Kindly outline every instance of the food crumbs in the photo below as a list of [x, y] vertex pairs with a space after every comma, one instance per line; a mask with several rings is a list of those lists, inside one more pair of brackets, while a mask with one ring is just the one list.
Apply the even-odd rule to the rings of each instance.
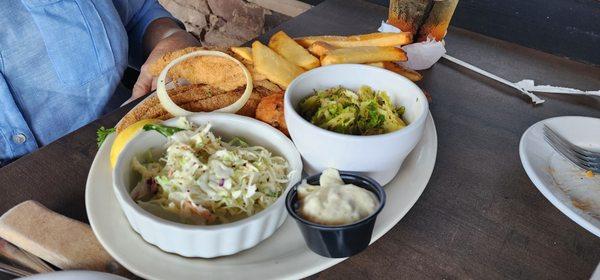
[[589, 211], [590, 209], [590, 205], [588, 203], [584, 202], [581, 201], [573, 198], [572, 201], [572, 205], [584, 211]]
[[594, 177], [594, 173], [590, 170], [589, 170], [585, 172], [586, 177], [590, 178]]

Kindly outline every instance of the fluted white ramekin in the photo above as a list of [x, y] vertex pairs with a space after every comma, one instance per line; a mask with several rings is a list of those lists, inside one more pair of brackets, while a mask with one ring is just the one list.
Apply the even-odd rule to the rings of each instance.
[[[160, 147], [166, 142], [166, 138], [154, 131], [138, 133], [124, 148], [117, 161], [113, 174], [113, 188], [118, 201], [128, 221], [134, 230], [139, 233], [144, 240], [157, 246], [164, 251], [188, 257], [200, 257], [209, 258], [233, 254], [252, 247], [264, 240], [273, 234], [284, 221], [287, 216], [285, 209], [285, 194], [290, 187], [300, 180], [302, 169], [302, 162], [299, 154], [291, 140], [274, 128], [254, 119], [237, 115], [220, 113], [200, 113], [187, 117], [190, 121], [201, 124], [211, 122], [213, 133], [226, 139], [238, 136], [247, 140], [250, 144], [263, 146], [275, 154], [284, 157], [290, 165], [291, 175], [290, 181], [282, 194], [273, 204], [257, 214], [242, 220], [227, 224], [203, 226], [182, 224], [160, 218], [146, 211], [134, 202], [129, 194], [137, 179], [131, 168], [131, 163], [134, 156], [139, 156], [152, 147]], [[164, 122], [166, 125], [173, 124], [176, 120], [172, 119]]]

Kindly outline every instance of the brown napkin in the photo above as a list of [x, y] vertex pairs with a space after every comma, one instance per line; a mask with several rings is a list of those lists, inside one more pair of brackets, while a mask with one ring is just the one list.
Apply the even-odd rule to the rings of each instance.
[[103, 248], [97, 240], [89, 225], [66, 217], [52, 211], [35, 201], [30, 200], [21, 203], [8, 211], [0, 217], [0, 237], [21, 248], [62, 269], [68, 270], [72, 269], [95, 270], [125, 275], [129, 275], [127, 271], [118, 264]]

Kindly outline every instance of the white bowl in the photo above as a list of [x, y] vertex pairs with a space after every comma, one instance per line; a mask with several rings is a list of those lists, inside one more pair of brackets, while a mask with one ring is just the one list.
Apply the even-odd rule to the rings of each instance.
[[[254, 119], [237, 115], [221, 113], [201, 113], [187, 117], [191, 121], [199, 124], [212, 123], [212, 129], [216, 136], [220, 136], [226, 139], [236, 136], [244, 137], [251, 145], [259, 145], [266, 148], [274, 154], [284, 157], [290, 165], [291, 176], [290, 181], [282, 194], [273, 204], [262, 211], [248, 218], [228, 224], [203, 226], [182, 224], [160, 218], [142, 209], [129, 195], [131, 189], [135, 184], [134, 173], [131, 168], [131, 163], [134, 156], [140, 155], [151, 148], [162, 147], [167, 142], [165, 137], [154, 131], [141, 132], [128, 143], [120, 154], [113, 172], [113, 188], [117, 199], [130, 225], [146, 241], [157, 246], [164, 251], [188, 257], [200, 257], [209, 258], [233, 254], [252, 247], [272, 235], [284, 221], [287, 216], [285, 208], [285, 192], [301, 179], [302, 162], [299, 154], [291, 141], [279, 131], [268, 125]], [[163, 122], [167, 125], [174, 125], [176, 118]]]
[[[428, 114], [428, 102], [421, 89], [405, 77], [384, 69], [371, 66], [352, 64], [339, 64], [314, 69], [304, 73], [291, 82], [286, 91], [284, 100], [285, 116], [286, 123], [292, 139], [304, 160], [305, 169], [310, 175], [320, 172], [326, 168], [331, 167], [341, 170], [358, 172], [373, 178], [383, 185], [392, 180], [398, 171], [407, 155], [411, 152], [421, 138], [425, 125], [425, 121]], [[393, 103], [405, 107], [404, 119], [408, 121], [407, 127], [390, 133], [366, 136], [348, 135], [329, 131], [316, 126], [301, 117], [296, 110], [300, 101], [307, 96], [314, 94], [314, 90], [322, 90], [340, 85], [355, 90], [364, 85], [369, 86], [375, 90], [386, 91]]]

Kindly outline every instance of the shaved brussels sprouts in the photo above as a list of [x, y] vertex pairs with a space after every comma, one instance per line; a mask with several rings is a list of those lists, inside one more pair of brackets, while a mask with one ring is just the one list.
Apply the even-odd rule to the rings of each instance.
[[303, 99], [299, 104], [299, 112], [301, 116], [313, 124], [325, 129], [339, 133], [355, 135], [374, 135], [387, 133], [398, 130], [407, 125], [403, 119], [404, 107], [395, 107], [386, 93], [382, 91], [375, 91], [367, 86], [363, 86], [356, 92], [340, 86], [323, 90], [315, 91], [315, 94]]

